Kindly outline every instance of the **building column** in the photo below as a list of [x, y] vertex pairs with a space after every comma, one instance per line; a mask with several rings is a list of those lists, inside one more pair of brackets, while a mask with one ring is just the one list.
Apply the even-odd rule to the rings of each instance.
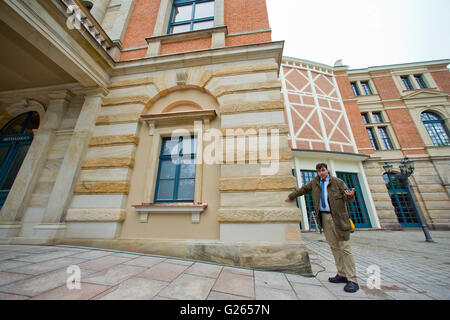
[[41, 170], [46, 161], [49, 150], [53, 143], [55, 136], [55, 132], [59, 127], [69, 103], [73, 96], [66, 90], [50, 93], [49, 95], [50, 99], [45, 116], [41, 120], [41, 124], [36, 134], [15, 180], [9, 195], [5, 202], [1, 211], [0, 222], [0, 238], [5, 237], [13, 237], [18, 236], [21, 228], [21, 221], [24, 214], [38, 178]]
[[95, 122], [103, 100], [106, 95], [106, 90], [100, 88], [85, 90], [86, 96], [70, 142], [59, 171], [45, 211], [42, 223], [33, 228], [33, 237], [46, 238], [62, 237], [65, 231], [65, 225], [60, 223], [62, 217], [71, 199], [76, 181], [76, 176], [80, 169], [82, 160], [84, 156], [95, 127]]

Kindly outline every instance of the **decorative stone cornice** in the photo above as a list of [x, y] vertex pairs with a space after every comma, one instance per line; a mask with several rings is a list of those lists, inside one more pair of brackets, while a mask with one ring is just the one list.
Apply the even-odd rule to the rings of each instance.
[[196, 120], [208, 120], [210, 121], [215, 118], [217, 114], [215, 110], [200, 110], [198, 111], [169, 112], [168, 113], [152, 114], [141, 115], [141, 120], [147, 122], [149, 126], [150, 130], [150, 135], [153, 135], [153, 132], [157, 125], [161, 124], [166, 125], [176, 124], [177, 125], [185, 123], [192, 123]]

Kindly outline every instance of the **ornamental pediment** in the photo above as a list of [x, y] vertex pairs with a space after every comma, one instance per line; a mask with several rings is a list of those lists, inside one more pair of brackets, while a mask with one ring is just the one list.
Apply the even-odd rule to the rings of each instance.
[[433, 98], [446, 97], [448, 94], [440, 92], [434, 89], [422, 89], [420, 90], [415, 90], [415, 91], [404, 96], [403, 97], [404, 100], [411, 99], [426, 99]]

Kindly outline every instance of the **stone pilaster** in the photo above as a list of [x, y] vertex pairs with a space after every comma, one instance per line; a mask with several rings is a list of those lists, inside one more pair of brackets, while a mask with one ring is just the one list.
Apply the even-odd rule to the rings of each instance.
[[[60, 223], [62, 216], [70, 201], [75, 185], [76, 177], [81, 166], [81, 162], [86, 150], [95, 126], [95, 120], [99, 111], [105, 93], [103, 89], [98, 88], [90, 90], [86, 90], [86, 97], [70, 142], [59, 171], [44, 214], [43, 222], [40, 226], [36, 226], [35, 237], [51, 237], [55, 236], [55, 224]], [[44, 225], [48, 225], [51, 232], [47, 234]]]
[[1, 221], [6, 222], [4, 227], [1, 228], [2, 232], [0, 236], [9, 237], [17, 236], [20, 231], [20, 222], [23, 216], [46, 158], [55, 138], [55, 133], [60, 125], [69, 103], [72, 98], [72, 94], [65, 90], [49, 94], [50, 100], [44, 117], [25, 158], [20, 171], [16, 177], [14, 184], [6, 201], [2, 209]]

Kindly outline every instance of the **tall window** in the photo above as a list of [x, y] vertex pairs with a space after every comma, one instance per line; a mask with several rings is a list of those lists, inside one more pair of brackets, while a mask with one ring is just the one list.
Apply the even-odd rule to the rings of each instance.
[[355, 96], [359, 96], [360, 94], [358, 87], [356, 82], [351, 82], [351, 84], [352, 90]]
[[373, 94], [368, 81], [361, 81], [361, 85], [364, 93], [366, 95], [371, 95]]
[[363, 113], [361, 114], [362, 118], [364, 124], [369, 124], [370, 122], [369, 118], [367, 113]]
[[434, 113], [430, 112], [423, 112], [421, 115], [421, 119], [432, 141], [434, 146], [446, 146], [450, 145], [449, 132], [446, 126], [444, 121], [441, 117]]
[[174, 0], [171, 15], [168, 32], [170, 34], [186, 32], [214, 27], [214, 1], [208, 0]]
[[406, 90], [414, 90], [414, 88], [409, 78], [409, 76], [401, 76], [401, 79]]
[[379, 147], [377, 142], [372, 128], [366, 128], [367, 134], [368, 132], [369, 139], [374, 150], [379, 150]]
[[381, 112], [373, 112], [372, 115], [375, 123], [382, 123], [383, 121], [382, 117]]
[[417, 83], [421, 89], [423, 89], [428, 88], [424, 80], [422, 75], [418, 74], [420, 75], [414, 75], [414, 77]]
[[195, 172], [196, 137], [181, 137], [178, 139], [164, 138], [162, 142], [162, 146], [160, 155], [156, 189], [154, 202], [194, 202]]
[[385, 150], [390, 150], [394, 149], [390, 138], [388, 134], [387, 129], [386, 127], [378, 127], [379, 133], [384, 146], [387, 149]]

